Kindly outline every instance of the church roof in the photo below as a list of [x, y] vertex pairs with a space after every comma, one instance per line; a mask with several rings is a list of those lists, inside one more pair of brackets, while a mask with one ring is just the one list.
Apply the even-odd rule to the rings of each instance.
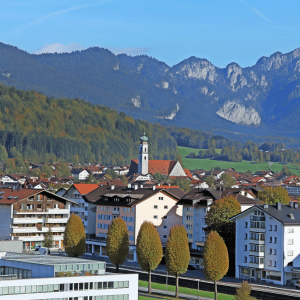
[[[166, 160], [149, 160], [148, 163], [148, 173], [152, 174], [152, 175], [156, 173], [160, 173], [164, 175], [169, 175], [177, 162], [178, 161]], [[132, 159], [131, 162], [129, 173], [130, 174], [134, 174], [138, 173], [138, 159]]]

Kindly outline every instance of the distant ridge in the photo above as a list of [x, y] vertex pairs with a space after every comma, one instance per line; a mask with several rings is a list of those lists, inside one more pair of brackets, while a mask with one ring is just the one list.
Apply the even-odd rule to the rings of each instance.
[[39, 49], [36, 50], [31, 53], [32, 54], [36, 54], [36, 55], [40, 54], [53, 53], [71, 53], [71, 52], [84, 50], [87, 48], [83, 46], [82, 45], [73, 43], [66, 46], [58, 43], [53, 43], [55, 44], [46, 44]]
[[[0, 82], [8, 86], [13, 86], [25, 90], [37, 90], [48, 96], [83, 99], [92, 103], [105, 105], [136, 118], [171, 126], [184, 127], [211, 132], [239, 140], [246, 139], [246, 135], [261, 137], [275, 136], [289, 138], [300, 138], [300, 48], [285, 54], [277, 52], [268, 57], [261, 57], [254, 66], [243, 68], [234, 62], [221, 69], [205, 59], [190, 57], [171, 67], [165, 63], [146, 55], [134, 55], [138, 52], [121, 54], [122, 49], [114, 49], [117, 55], [108, 49], [94, 47], [83, 50], [83, 46], [74, 44], [66, 46], [58, 44], [46, 45], [38, 51], [44, 55], [33, 55], [12, 46], [0, 43]], [[141, 48], [143, 52], [148, 49]]]

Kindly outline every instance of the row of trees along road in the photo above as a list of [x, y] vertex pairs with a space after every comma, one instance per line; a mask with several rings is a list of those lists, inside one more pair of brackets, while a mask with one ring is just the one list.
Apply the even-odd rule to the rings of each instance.
[[[208, 233], [203, 253], [204, 274], [207, 279], [214, 282], [215, 288], [215, 299], [217, 299], [217, 282], [224, 277], [228, 270], [229, 266], [229, 257], [226, 244], [217, 231], [224, 236], [224, 229], [221, 225], [227, 222], [230, 217], [240, 211], [239, 202], [233, 197], [227, 197], [213, 203], [210, 210], [207, 215], [208, 229], [214, 229]], [[147, 271], [149, 275], [148, 291], [151, 295], [151, 271], [156, 269], [162, 259], [163, 253], [161, 241], [158, 233], [153, 223], [146, 221], [141, 226], [138, 234], [136, 247], [137, 251], [137, 258], [142, 270]], [[176, 276], [176, 290], [175, 297], [178, 298], [178, 294], [179, 284], [178, 279], [179, 275], [186, 272], [190, 261], [190, 254], [187, 236], [184, 226], [176, 225], [170, 229], [165, 251], [165, 255], [166, 265], [168, 273]], [[116, 272], [119, 272], [119, 266], [125, 262], [129, 249], [129, 238], [126, 223], [122, 218], [118, 217], [112, 221], [108, 231], [106, 248], [109, 259], [116, 267]], [[81, 218], [77, 215], [71, 214], [66, 226], [64, 237], [64, 244], [66, 252], [68, 256], [77, 257], [81, 255], [85, 252], [85, 231]], [[256, 299], [249, 296], [251, 288], [244, 282], [236, 296], [236, 300], [249, 299]]]

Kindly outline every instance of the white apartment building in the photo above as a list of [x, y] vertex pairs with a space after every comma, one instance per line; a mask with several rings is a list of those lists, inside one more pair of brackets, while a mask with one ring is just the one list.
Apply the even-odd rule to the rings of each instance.
[[190, 246], [191, 258], [190, 264], [191, 264], [198, 268], [203, 268], [203, 249], [206, 239], [206, 234], [205, 229], [207, 226], [205, 220], [206, 215], [212, 205], [213, 201], [218, 200], [226, 196], [232, 195], [238, 200], [241, 205], [241, 210], [243, 211], [256, 204], [260, 204], [262, 202], [255, 198], [255, 195], [251, 189], [247, 188], [236, 188], [216, 190], [210, 189], [195, 188], [183, 196], [177, 204], [179, 206], [183, 206], [182, 223], [186, 230]]
[[70, 206], [72, 202], [50, 192], [45, 190], [27, 189], [16, 190], [10, 189], [0, 189], [0, 213], [1, 225], [0, 238], [10, 240], [18, 240], [23, 241], [24, 250], [34, 249], [36, 244], [41, 244], [44, 240], [44, 234], [50, 230], [52, 233], [54, 242], [53, 247], [58, 248], [63, 248], [63, 236], [66, 224], [70, 216]]
[[105, 262], [83, 259], [57, 256], [49, 255], [51, 256], [28, 255], [2, 252], [0, 255], [0, 299], [13, 300], [35, 300], [39, 299], [66, 300], [138, 300], [138, 274], [114, 274], [105, 272]]
[[85, 195], [98, 188], [99, 186], [96, 184], [88, 184], [80, 183], [78, 184], [73, 184], [62, 196], [65, 198], [74, 202], [70, 208], [70, 212], [79, 215], [82, 221], [85, 228], [86, 235], [95, 235], [96, 217], [96, 205], [93, 204], [86, 201], [83, 197]]
[[265, 282], [270, 282], [283, 285], [295, 281], [299, 281], [300, 275], [300, 210], [297, 202], [291, 202], [290, 205], [282, 205], [280, 202], [275, 205], [256, 205], [230, 219], [236, 221], [236, 278], [248, 279]]

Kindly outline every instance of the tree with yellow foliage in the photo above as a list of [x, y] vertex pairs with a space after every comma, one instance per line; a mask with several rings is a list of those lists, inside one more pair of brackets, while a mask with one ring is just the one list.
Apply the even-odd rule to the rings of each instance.
[[119, 272], [119, 266], [124, 263], [128, 254], [129, 250], [129, 240], [127, 227], [125, 221], [121, 217], [117, 217], [119, 218], [114, 219], [109, 227], [108, 234], [107, 232], [106, 252], [110, 260], [116, 267], [116, 272]]
[[64, 244], [65, 250], [68, 255], [69, 256], [73, 257], [77, 257], [85, 253], [86, 243], [86, 238], [85, 229], [81, 219], [78, 215], [72, 213], [66, 225], [65, 231], [64, 234]]

